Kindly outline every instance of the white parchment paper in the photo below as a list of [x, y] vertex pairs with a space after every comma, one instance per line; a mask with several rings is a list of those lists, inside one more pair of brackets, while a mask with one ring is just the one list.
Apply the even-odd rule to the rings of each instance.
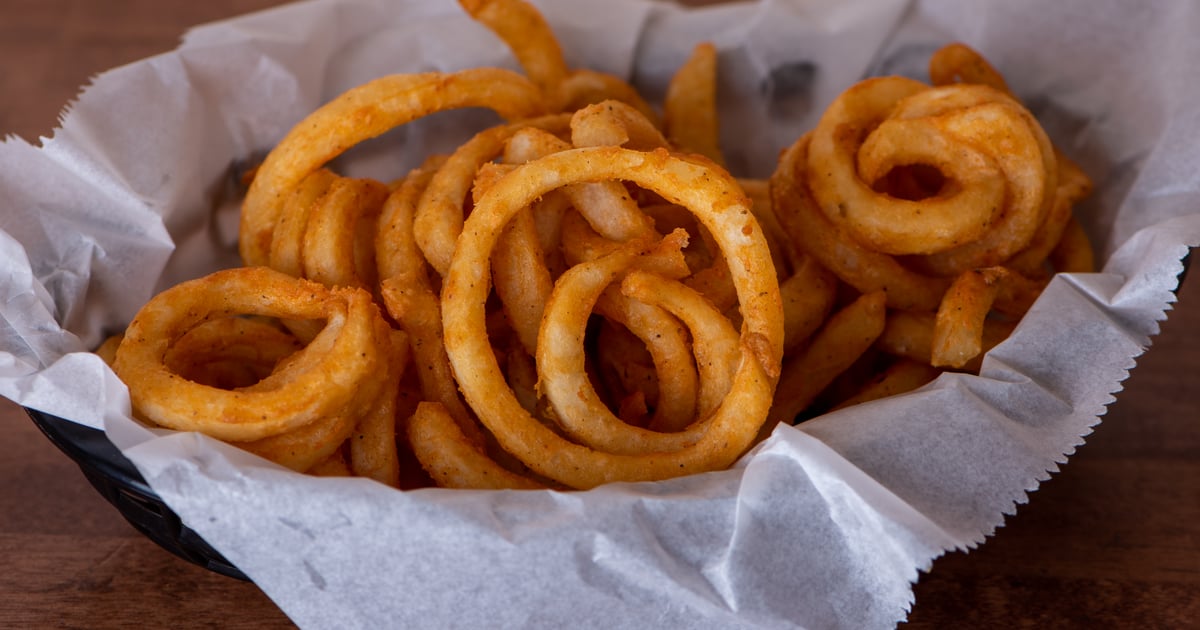
[[[732, 170], [748, 177], [769, 175], [779, 150], [796, 139], [839, 91], [867, 74], [900, 73], [923, 79], [929, 52], [952, 40], [967, 42], [998, 66], [1058, 144], [1097, 181], [1097, 193], [1079, 209], [1104, 264], [1103, 273], [1057, 277], [1010, 339], [988, 355], [981, 376], [945, 375], [926, 389], [782, 428], [732, 470], [652, 484], [615, 484], [587, 492], [395, 491], [366, 480], [302, 477], [198, 434], [148, 431], [129, 419], [125, 386], [87, 349], [123, 326], [152, 294], [175, 282], [236, 264], [236, 172], [270, 148], [298, 119], [343, 90], [386, 73], [516, 65], [501, 43], [449, 1], [316, 0], [194, 29], [178, 50], [97, 76], [41, 148], [10, 138], [0, 148], [0, 393], [19, 403], [105, 430], [182, 519], [256, 582], [293, 620], [303, 627], [664, 627], [888, 627], [903, 619], [912, 600], [911, 583], [941, 552], [980, 544], [1083, 441], [1166, 315], [1188, 247], [1200, 244], [1200, 90], [1194, 63], [1200, 58], [1200, 5], [1186, 0], [1137, 3], [1108, 1], [768, 0], [688, 10], [640, 0], [538, 2], [564, 43], [570, 62], [626, 76], [653, 98], [697, 41], [714, 41], [721, 52], [723, 138]], [[472, 112], [435, 116], [354, 150], [338, 167], [355, 174], [394, 177], [428, 149], [455, 145], [490, 119]]]

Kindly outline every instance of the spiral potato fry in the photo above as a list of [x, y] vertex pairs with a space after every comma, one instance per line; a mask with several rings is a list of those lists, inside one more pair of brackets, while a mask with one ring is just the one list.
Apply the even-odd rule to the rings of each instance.
[[[667, 88], [662, 117], [625, 80], [566, 64], [560, 44], [536, 9], [522, 0], [461, 0], [463, 9], [507, 43], [525, 74], [492, 68], [381, 77], [335, 98], [296, 125], [257, 168], [243, 204], [239, 240], [243, 268], [224, 270], [169, 288], [146, 304], [123, 333], [98, 349], [128, 385], [136, 416], [159, 426], [205, 433], [298, 472], [362, 476], [388, 485], [517, 490], [585, 489], [616, 481], [649, 481], [727, 468], [780, 424], [919, 388], [944, 370], [978, 370], [982, 354], [1006, 336], [1055, 271], [1087, 271], [1094, 257], [1073, 209], [1092, 183], [1051, 141], [992, 66], [965, 45], [949, 45], [930, 60], [933, 85], [898, 77], [865, 79], [835, 99], [815, 127], [784, 150], [770, 179], [737, 179], [723, 168], [716, 105], [718, 48], [700, 43]], [[488, 107], [506, 120], [387, 183], [338, 175], [328, 163], [361, 142], [436, 112], [465, 107]]]
[[[870, 78], [849, 88], [835, 100], [814, 129], [784, 151], [772, 180], [772, 200], [787, 230], [802, 249], [860, 292], [885, 291], [889, 308], [928, 315], [927, 348], [919, 357], [936, 368], [971, 369], [988, 346], [989, 321], [1017, 319], [1029, 308], [1054, 270], [1091, 270], [1086, 241], [1063, 240], [1073, 220], [1072, 207], [1090, 191], [1091, 183], [1078, 167], [1054, 147], [1036, 120], [1016, 99], [999, 73], [972, 49], [954, 43], [932, 56], [930, 72], [937, 86], [897, 77]], [[1073, 252], [1076, 243], [1083, 252], [1055, 257], [1054, 251]]]
[[[253, 440], [309, 424], [319, 418], [337, 414], [353, 400], [356, 390], [382, 364], [374, 323], [379, 314], [369, 295], [357, 290], [332, 290], [264, 268], [240, 268], [219, 272], [169, 288], [148, 302], [130, 324], [116, 354], [114, 369], [129, 386], [132, 403], [150, 420], [162, 426], [182, 430], [201, 430], [220, 439]], [[250, 389], [222, 390], [177, 377], [164, 363], [169, 348], [192, 328], [212, 318], [234, 313], [295, 319], [318, 319], [326, 322], [317, 337], [270, 376]]]
[[[539, 473], [573, 487], [590, 487], [611, 481], [652, 479], [727, 466], [750, 445], [765, 417], [782, 350], [782, 310], [776, 280], [753, 269], [772, 269], [768, 250], [744, 196], [729, 177], [661, 152], [647, 153], [612, 147], [565, 150], [523, 165], [495, 184], [469, 216], [445, 281], [443, 316], [447, 350], [465, 398], [505, 448]], [[700, 441], [682, 450], [637, 457], [606, 453], [569, 443], [529, 416], [509, 390], [489, 345], [484, 307], [488, 291], [489, 256], [500, 230], [517, 211], [541, 195], [569, 183], [616, 178], [633, 181], [693, 210], [739, 263], [732, 268], [746, 326], [742, 333], [742, 353], [732, 387]]]

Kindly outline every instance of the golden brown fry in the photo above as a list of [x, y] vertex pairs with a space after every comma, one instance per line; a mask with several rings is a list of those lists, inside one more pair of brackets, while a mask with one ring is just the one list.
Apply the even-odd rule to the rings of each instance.
[[[1041, 221], [1054, 191], [1052, 146], [1032, 117], [1016, 100], [982, 84], [934, 87], [894, 76], [865, 80], [849, 88], [832, 103], [814, 129], [809, 154], [810, 168], [823, 174], [810, 179], [811, 192], [827, 218], [876, 251], [892, 254], [935, 254], [939, 262], [962, 261], [952, 271], [1001, 262], [1029, 242]], [[870, 185], [899, 165], [929, 164], [955, 184], [933, 197], [911, 201], [875, 192]], [[857, 134], [842, 133], [842, 129], [863, 129]]]
[[473, 17], [487, 26], [506, 43], [530, 79], [542, 89], [550, 104], [551, 111], [574, 111], [588, 105], [610, 99], [618, 100], [633, 106], [651, 120], [656, 120], [654, 110], [631, 85], [615, 76], [587, 69], [568, 69], [559, 42], [538, 10], [530, 4], [521, 0], [460, 0], [460, 5]]
[[560, 191], [555, 191], [544, 196], [533, 204], [533, 215], [538, 238], [545, 257], [544, 262], [552, 277], [557, 278], [567, 267], [562, 244], [562, 227], [565, 216], [571, 208], [570, 199]]
[[796, 246], [783, 227], [771, 203], [769, 184], [768, 180], [739, 178], [739, 182], [752, 201], [752, 209], [762, 228], [771, 248], [777, 275], [781, 281], [792, 273], [801, 263], [804, 255], [799, 252]]
[[[117, 354], [114, 370], [129, 387], [133, 406], [156, 424], [174, 429], [201, 431], [223, 440], [256, 440], [305, 426], [348, 405], [362, 385], [373, 380], [379, 359], [374, 342], [374, 320], [380, 316], [369, 294], [357, 289], [332, 289], [262, 267], [227, 269], [168, 288], [145, 304], [128, 328]], [[275, 316], [290, 319], [323, 319], [327, 322], [319, 334], [285, 366], [258, 384], [255, 391], [226, 391], [181, 379], [162, 362], [168, 348], [188, 330], [215, 315], [239, 314]]]
[[956, 83], [982, 84], [1011, 95], [1011, 91], [1003, 77], [985, 58], [969, 47], [960, 43], [952, 43], [941, 48], [932, 55], [929, 64], [929, 75], [933, 85], [950, 85]]
[[[699, 380], [684, 324], [663, 309], [628, 297], [611, 287], [601, 295], [596, 305], [596, 313], [622, 325], [645, 344], [655, 369], [655, 385], [654, 412], [647, 426], [650, 430], [670, 432], [682, 430], [695, 420]], [[603, 351], [603, 344], [597, 351]]]
[[1030, 309], [1051, 278], [1043, 274], [1035, 277], [1029, 277], [1014, 270], [1004, 267], [1007, 272], [999, 284], [999, 291], [992, 306], [993, 311], [1010, 318], [1019, 319]]
[[571, 141], [575, 147], [585, 147], [613, 146], [645, 151], [669, 147], [668, 141], [650, 119], [635, 108], [620, 101], [609, 100], [584, 107], [576, 111], [571, 119]]
[[436, 171], [423, 189], [417, 206], [413, 228], [414, 237], [429, 265], [440, 274], [444, 274], [454, 250], [455, 242], [462, 228], [464, 212], [478, 172], [482, 166], [500, 156], [508, 140], [517, 132], [528, 127], [549, 130], [565, 130], [570, 118], [564, 115], [551, 115], [485, 129], [457, 148]]
[[528, 353], [535, 354], [539, 327], [554, 284], [544, 260], [544, 254], [538, 239], [537, 228], [530, 209], [526, 208], [517, 214], [505, 228], [493, 251], [492, 264], [494, 287], [511, 325]]
[[900, 359], [887, 368], [853, 395], [837, 404], [831, 411], [905, 393], [919, 388], [932, 382], [942, 371], [925, 363], [907, 359]]
[[1005, 265], [1027, 276], [1037, 276], [1046, 274], [1045, 265], [1054, 249], [1062, 239], [1068, 225], [1073, 219], [1072, 209], [1081, 200], [1090, 194], [1092, 187], [1092, 182], [1080, 168], [1060, 151], [1056, 150], [1057, 178], [1057, 187], [1051, 209], [1041, 227], [1030, 243], [1024, 250], [1013, 256]]
[[413, 224], [415, 220], [416, 207], [423, 191], [445, 160], [445, 156], [434, 156], [408, 174], [391, 193], [381, 209], [375, 242], [376, 262], [380, 281], [405, 272], [416, 274], [424, 285], [429, 283], [425, 260], [416, 241]]
[[[519, 212], [505, 228], [493, 252], [493, 281], [496, 294], [500, 300], [507, 319], [527, 353], [535, 355], [538, 330], [544, 309], [554, 283], [542, 249], [537, 225], [530, 207]], [[476, 176], [472, 194], [478, 199], [500, 178], [515, 168], [512, 164], [487, 163], [481, 166]]]
[[[567, 263], [574, 264], [594, 260], [623, 247], [629, 241], [616, 241], [607, 239], [596, 232], [580, 213], [571, 211], [564, 215], [562, 225], [562, 250]], [[656, 273], [672, 279], [682, 279], [692, 274], [683, 250], [689, 242], [688, 234], [681, 229], [676, 229], [662, 239], [655, 256], [649, 258], [646, 262]], [[648, 235], [638, 240], [657, 237], [657, 235]]]
[[437, 402], [454, 418], [464, 436], [475, 444], [483, 445], [482, 434], [469, 411], [459, 397], [454, 375], [445, 350], [441, 325], [442, 315], [437, 295], [427, 286], [423, 286], [412, 274], [400, 273], [381, 282], [381, 295], [388, 312], [409, 335], [413, 359], [425, 400]]
[[785, 361], [771, 412], [763, 431], [764, 436], [781, 422], [790, 423], [840, 374], [850, 367], [875, 341], [885, 328], [887, 296], [881, 291], [863, 295], [831, 316], [805, 349]]
[[785, 352], [791, 352], [807, 340], [824, 322], [833, 308], [837, 292], [837, 278], [811, 257], [804, 256], [795, 273], [780, 283], [781, 296], [783, 300], [785, 335]]
[[440, 404], [432, 402], [421, 402], [407, 424], [409, 442], [413, 445], [414, 453], [421, 464], [439, 486], [450, 488], [485, 489], [540, 489], [546, 487], [536, 481], [516, 474], [504, 468], [489, 458], [474, 444], [463, 436], [459, 426]]
[[[232, 442], [238, 447], [298, 472], [305, 472], [335, 456], [354, 432], [356, 425], [376, 407], [380, 398], [389, 395], [390, 386], [386, 378], [370, 379], [360, 388], [351, 404], [329, 417], [323, 418], [299, 428], [249, 442]], [[271, 376], [243, 389], [250, 392], [271, 390]], [[376, 340], [388, 327], [382, 319], [375, 320]], [[281, 367], [294, 360], [295, 353], [282, 359]]]
[[683, 283], [701, 294], [721, 312], [726, 312], [737, 304], [737, 294], [728, 268], [718, 250], [709, 266], [696, 272]]
[[888, 294], [888, 307], [905, 310], [936, 310], [950, 279], [932, 276], [912, 270], [893, 257], [864, 247], [830, 221], [811, 198], [807, 185], [809, 163], [808, 152], [809, 136], [805, 135], [782, 153], [777, 169], [771, 178], [772, 204], [787, 232], [802, 250], [833, 272], [844, 282], [865, 293], [883, 290]]
[[[605, 238], [619, 243], [638, 238], [655, 236], [653, 221], [638, 208], [637, 204], [620, 182], [591, 182], [565, 186], [558, 192], [565, 195], [578, 212], [585, 217], [594, 230]], [[510, 164], [521, 164], [553, 153], [571, 149], [571, 145], [547, 132], [536, 129], [526, 129], [514, 134], [508, 141], [504, 156], [506, 162]]]
[[235, 446], [297, 472], [305, 472], [320, 463], [327, 460], [340, 449], [342, 445], [353, 432], [360, 407], [345, 413], [317, 420], [299, 428], [257, 440], [244, 442], [230, 441]]
[[554, 100], [557, 104], [557, 111], [573, 112], [587, 106], [609, 100], [619, 101], [634, 108], [653, 124], [657, 124], [657, 114], [651, 105], [643, 99], [639, 92], [625, 81], [613, 75], [581, 68], [574, 70], [562, 84]]
[[272, 235], [268, 263], [271, 268], [296, 277], [304, 277], [303, 245], [310, 215], [314, 206], [321, 200], [332, 184], [338, 177], [330, 171], [322, 168], [305, 177], [290, 194], [282, 209]]
[[[585, 350], [584, 365], [599, 395], [610, 408], [635, 392], [642, 392], [649, 410], [658, 398], [657, 375], [653, 358], [644, 342], [625, 327], [600, 312], [601, 306], [598, 300], [594, 312], [603, 318], [591, 324], [586, 340], [588, 346]], [[610, 285], [601, 296], [602, 300], [608, 295], [619, 295], [619, 288]], [[647, 428], [646, 418], [640, 418], [638, 422], [633, 422], [622, 416], [622, 420], [640, 427]], [[690, 362], [690, 346], [686, 350]], [[551, 408], [546, 417], [553, 417]], [[686, 421], [690, 423], [694, 419], [690, 416]], [[693, 408], [695, 393], [693, 389]]]
[[544, 413], [537, 390], [538, 372], [533, 358], [521, 345], [517, 344], [505, 351], [504, 356], [505, 362], [504, 366], [508, 384], [523, 407], [531, 414], [541, 417]]
[[[362, 247], [362, 234], [371, 235], [368, 244], [374, 244], [374, 229], [363, 232], [361, 225], [376, 226], [382, 205], [389, 194], [388, 188], [380, 182], [368, 179], [338, 178], [332, 182], [320, 200], [312, 206], [305, 229], [302, 260], [305, 277], [328, 286], [352, 286], [367, 289], [375, 287], [377, 270], [372, 247]], [[365, 263], [360, 258], [360, 252], [368, 252], [372, 254]]]
[[688, 59], [676, 72], [669, 83], [664, 101], [664, 125], [667, 137], [679, 150], [701, 154], [718, 164], [725, 164], [720, 145], [716, 82], [717, 64], [717, 51], [713, 44], [706, 42], [697, 45]]
[[[727, 174], [658, 152], [646, 153], [615, 147], [598, 147], [556, 153], [523, 165], [499, 182], [475, 207], [462, 233], [444, 287], [443, 316], [447, 351], [465, 397], [503, 447], [535, 471], [572, 487], [591, 487], [611, 481], [657, 479], [727, 466], [751, 444], [767, 412], [774, 377], [782, 352], [782, 312], [776, 279], [771, 271], [770, 253], [739, 187]], [[742, 351], [730, 392], [710, 421], [709, 429], [696, 444], [676, 452], [634, 456], [604, 453], [564, 440], [527, 414], [506, 385], [487, 338], [484, 304], [488, 290], [489, 257], [499, 230], [518, 211], [549, 190], [572, 183], [618, 178], [629, 180], [695, 212], [720, 243], [731, 267], [743, 316]]]
[[626, 423], [635, 426], [642, 426], [646, 417], [649, 415], [649, 409], [646, 402], [646, 396], [643, 390], [633, 390], [632, 392], [622, 397], [618, 402], [617, 416]]
[[931, 348], [930, 362], [932, 366], [960, 368], [982, 352], [982, 343], [984, 322], [1009, 272], [1000, 266], [963, 272], [954, 281], [944, 296], [935, 318]]
[[349, 462], [352, 473], [356, 476], [371, 478], [386, 485], [397, 487], [400, 482], [400, 464], [397, 446], [397, 421], [399, 385], [409, 358], [408, 336], [402, 331], [393, 329], [381, 320], [378, 326], [377, 341], [385, 350], [381, 377], [382, 389], [372, 405], [361, 415], [349, 440]]
[[487, 107], [509, 120], [533, 117], [543, 112], [545, 105], [540, 89], [520, 75], [503, 69], [486, 68], [447, 73], [429, 73], [386, 76], [349, 90], [310, 114], [301, 125], [294, 127], [270, 153], [259, 168], [243, 202], [239, 238], [239, 251], [245, 265], [255, 266], [268, 264], [272, 234], [288, 194], [306, 177], [354, 145], [418, 118], [443, 110], [467, 107]]
[[967, 269], [1000, 264], [1028, 245], [1052, 207], [1056, 196], [1058, 172], [1053, 145], [1032, 114], [1016, 100], [988, 86], [963, 84], [956, 86], [937, 87], [912, 97], [897, 105], [892, 117], [897, 118], [945, 117], [943, 124], [948, 125], [955, 136], [966, 142], [988, 147], [988, 153], [1003, 174], [1006, 187], [1004, 209], [996, 221], [979, 239], [931, 254], [920, 261], [923, 268], [941, 276], [952, 276]]
[[307, 474], [324, 477], [348, 477], [353, 475], [348, 463], [343, 449], [338, 449], [332, 453], [329, 457], [306, 470]]
[[1096, 271], [1095, 258], [1090, 240], [1081, 223], [1076, 219], [1072, 218], [1065, 229], [1061, 239], [1049, 257], [1051, 264], [1056, 271], [1062, 273], [1090, 273]]
[[109, 336], [94, 351], [103, 361], [111, 367], [115, 361], [116, 352], [124, 336], [123, 332]]
[[569, 71], [558, 40], [540, 12], [530, 4], [521, 0], [460, 0], [459, 4], [472, 17], [485, 25], [506, 43], [527, 75], [544, 93], [553, 94], [566, 78]]
[[[627, 246], [597, 260], [573, 266], [559, 279], [547, 308], [538, 345], [537, 362], [540, 376], [539, 389], [554, 408], [553, 416], [566, 433], [578, 443], [604, 452], [628, 455], [679, 450], [695, 443], [706, 427], [696, 425], [680, 433], [658, 433], [627, 424], [611, 412], [592, 385], [586, 366], [584, 338], [589, 315], [604, 289], [636, 265], [643, 247]], [[693, 334], [706, 341], [698, 347], [700, 352], [727, 352], [719, 357], [706, 357], [707, 361], [700, 364], [702, 388], [708, 375], [720, 391], [710, 397], [719, 402], [728, 390], [729, 378], [717, 380], [712, 368], [728, 371], [739, 354], [737, 334], [723, 317], [708, 306], [706, 323], [714, 317], [725, 327], [716, 329], [728, 335], [715, 338], [693, 328]], [[696, 318], [706, 314], [698, 301], [694, 298], [687, 305], [702, 308], [701, 312], [690, 313], [689, 328]], [[645, 294], [628, 296], [645, 301]], [[682, 307], [671, 310], [677, 318]], [[656, 298], [661, 301], [665, 296], [658, 294]]]
[[652, 221], [638, 206], [623, 185], [618, 182], [600, 182], [575, 185], [567, 187], [563, 190], [576, 209], [602, 237], [618, 242], [623, 242], [657, 235]]
[[[935, 313], [893, 311], [888, 314], [886, 326], [877, 343], [878, 347], [886, 353], [928, 364], [932, 363], [933, 334], [935, 318]], [[975, 373], [979, 371], [984, 354], [1007, 337], [1015, 327], [1016, 322], [987, 319], [984, 324], [982, 342], [982, 353], [977, 355], [962, 367], [962, 371]]]
[[[168, 349], [163, 363], [181, 377], [200, 384], [223, 390], [237, 389], [250, 392], [268, 388], [260, 383], [273, 372], [281, 361], [286, 361], [303, 347], [300, 341], [279, 327], [260, 320], [238, 317], [224, 317], [207, 321], [190, 330]], [[248, 442], [231, 442], [241, 448], [299, 472], [305, 471], [338, 450], [353, 428], [356, 419], [362, 411], [362, 405], [354, 404], [350, 409], [331, 417], [323, 418], [289, 431]], [[364, 397], [381, 390], [376, 382], [364, 387]]]
[[377, 239], [377, 261], [380, 271], [380, 296], [389, 315], [408, 333], [412, 357], [424, 400], [439, 402], [455, 420], [466, 438], [479, 445], [483, 445], [483, 436], [470, 413], [459, 398], [442, 340], [440, 308], [437, 297], [430, 285], [426, 265], [417, 245], [414, 230], [417, 201], [443, 161], [436, 159], [411, 173], [390, 195], [380, 216], [380, 227]]
[[659, 306], [685, 323], [693, 338], [693, 351], [700, 380], [697, 403], [697, 417], [702, 421], [715, 412], [732, 387], [734, 375], [733, 368], [740, 350], [737, 346], [736, 330], [715, 305], [705, 299], [703, 295], [680, 283], [649, 273], [633, 271], [621, 283], [621, 293], [643, 302]]
[[240, 317], [223, 317], [207, 321], [191, 329], [168, 348], [163, 361], [169, 370], [189, 380], [216, 388], [229, 390], [254, 385], [274, 371], [278, 363], [303, 348], [301, 341], [278, 326], [259, 320]]

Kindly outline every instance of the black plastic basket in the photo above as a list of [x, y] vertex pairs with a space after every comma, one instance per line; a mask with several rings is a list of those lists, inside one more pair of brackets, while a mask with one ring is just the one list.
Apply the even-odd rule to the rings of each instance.
[[110, 442], [105, 434], [101, 431], [33, 409], [24, 408], [31, 419], [56, 446], [76, 463], [93, 487], [124, 516], [133, 527], [163, 548], [181, 558], [220, 574], [243, 580], [249, 579], [206, 542], [201, 536], [181, 522], [179, 518], [148, 485], [133, 464]]

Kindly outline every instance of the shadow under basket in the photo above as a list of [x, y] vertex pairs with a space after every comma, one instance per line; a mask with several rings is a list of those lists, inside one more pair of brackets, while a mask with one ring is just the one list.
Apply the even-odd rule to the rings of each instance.
[[30, 408], [24, 408], [27, 414], [53, 444], [74, 461], [94, 488], [123, 515], [133, 527], [163, 548], [183, 559], [222, 575], [248, 581], [247, 577], [207, 543], [200, 535], [182, 523], [179, 518], [148, 485], [133, 464], [108, 439], [104, 432]]

